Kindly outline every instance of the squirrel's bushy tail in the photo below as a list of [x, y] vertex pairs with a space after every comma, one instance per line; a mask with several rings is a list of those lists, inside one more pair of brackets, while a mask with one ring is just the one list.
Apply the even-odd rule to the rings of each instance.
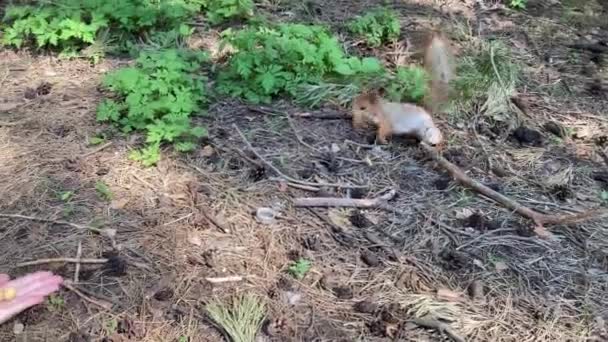
[[450, 89], [449, 87], [450, 83], [454, 77], [454, 73], [453, 58], [449, 42], [442, 33], [438, 31], [433, 31], [426, 45], [424, 60], [424, 66], [430, 77], [430, 88], [428, 94], [425, 99], [425, 105], [431, 113], [435, 113], [443, 105], [448, 101]]

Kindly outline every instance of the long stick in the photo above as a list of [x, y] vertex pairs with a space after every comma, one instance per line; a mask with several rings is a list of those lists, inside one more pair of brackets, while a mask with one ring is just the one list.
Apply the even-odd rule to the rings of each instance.
[[14, 266], [19, 268], [24, 267], [44, 264], [55, 263], [65, 263], [88, 264], [103, 264], [108, 262], [108, 259], [90, 259], [68, 258], [49, 258], [45, 259], [42, 259], [25, 262], [18, 264]]
[[563, 224], [575, 223], [584, 219], [599, 218], [608, 214], [608, 211], [598, 208], [572, 215], [549, 215], [540, 213], [521, 204], [497, 192], [469, 177], [459, 168], [444, 158], [432, 147], [424, 143], [421, 143], [422, 148], [441, 166], [449, 172], [455, 180], [459, 181], [463, 185], [467, 186], [475, 191], [516, 212], [522, 216], [531, 219], [537, 225], [536, 229], [536, 233], [540, 235], [547, 235], [550, 233], [545, 230], [544, 225]]

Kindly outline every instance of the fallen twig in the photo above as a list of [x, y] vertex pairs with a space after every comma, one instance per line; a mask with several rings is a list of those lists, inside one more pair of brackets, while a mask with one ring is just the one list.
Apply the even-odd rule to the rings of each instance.
[[367, 186], [357, 185], [344, 184], [340, 183], [320, 183], [308, 182], [296, 179], [286, 175], [273, 165], [262, 157], [248, 140], [236, 124], [233, 124], [233, 127], [237, 132], [243, 141], [255, 156], [264, 164], [274, 172], [281, 177], [290, 182], [308, 186], [321, 187], [353, 188], [367, 188]]
[[308, 112], [305, 112], [301, 113], [296, 113], [291, 116], [302, 118], [311, 119], [332, 120], [350, 120], [353, 118], [349, 115], [337, 114], [322, 114], [324, 115], [313, 114]]
[[608, 212], [600, 208], [592, 209], [578, 214], [556, 215], [549, 215], [540, 213], [521, 204], [497, 192], [469, 177], [459, 168], [444, 158], [432, 147], [424, 143], [419, 144], [438, 164], [448, 171], [455, 180], [479, 193], [512, 210], [524, 217], [531, 219], [536, 225], [535, 232], [542, 237], [547, 237], [551, 234], [543, 227], [546, 225], [575, 223], [582, 220], [593, 218], [599, 218], [608, 214]]
[[242, 281], [244, 278], [241, 276], [228, 276], [226, 277], [209, 277], [205, 278], [205, 280], [211, 283], [215, 284], [229, 282], [235, 282]]
[[341, 207], [364, 208], [372, 208], [381, 209], [389, 211], [400, 212], [399, 210], [391, 206], [387, 205], [387, 202], [396, 196], [396, 190], [392, 190], [387, 193], [379, 197], [371, 199], [358, 199], [346, 198], [324, 197], [310, 197], [296, 198], [293, 200], [294, 206], [299, 207]]
[[22, 219], [34, 221], [43, 222], [60, 225], [65, 225], [81, 230], [87, 230], [92, 231], [113, 239], [117, 232], [113, 229], [102, 229], [84, 225], [81, 225], [65, 221], [54, 220], [22, 215], [18, 214], [4, 214], [0, 213], [0, 217], [18, 219]]
[[68, 280], [64, 280], [62, 286], [73, 292], [77, 295], [82, 299], [90, 303], [98, 306], [106, 310], [111, 310], [113, 305], [113, 304], [109, 302], [91, 298], [73, 286], [72, 282]]
[[45, 264], [54, 263], [66, 263], [87, 264], [100, 264], [107, 263], [109, 259], [100, 258], [102, 259], [90, 259], [68, 258], [47, 258], [45, 259], [41, 259], [20, 263], [14, 266], [19, 268], [22, 267]]
[[465, 342], [465, 339], [458, 334], [448, 325], [437, 320], [437, 319], [426, 317], [416, 318], [408, 321], [425, 328], [435, 329], [441, 333], [445, 333], [448, 337], [457, 342]]
[[76, 258], [77, 260], [75, 268], [74, 277], [74, 283], [78, 283], [79, 281], [79, 276], [81, 264], [82, 250], [82, 243], [80, 240], [78, 243], [77, 253]]
[[105, 144], [98, 147], [93, 150], [86, 153], [81, 156], [81, 158], [85, 158], [94, 154], [112, 145], [113, 143], [114, 142], [109, 142]]
[[231, 229], [221, 222], [214, 216], [208, 212], [212, 210], [210, 208], [204, 205], [202, 205], [200, 212], [202, 213], [205, 218], [218, 228], [221, 232], [225, 234], [229, 234]]

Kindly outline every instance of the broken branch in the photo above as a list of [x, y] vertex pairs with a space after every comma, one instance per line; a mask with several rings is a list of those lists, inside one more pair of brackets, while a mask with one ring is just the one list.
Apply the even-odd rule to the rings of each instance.
[[440, 333], [444, 333], [455, 342], [465, 342], [465, 339], [457, 334], [450, 326], [437, 320], [437, 319], [427, 317], [417, 318], [409, 321], [419, 326], [426, 328], [434, 329], [440, 332]]
[[346, 198], [324, 197], [309, 197], [295, 198], [293, 201], [295, 207], [347, 207], [365, 209], [374, 208], [401, 213], [398, 209], [388, 205], [387, 202], [396, 196], [396, 190], [392, 190], [379, 197], [371, 199], [358, 199]]
[[48, 223], [60, 225], [65, 225], [81, 230], [88, 230], [99, 233], [112, 239], [113, 239], [116, 234], [116, 231], [112, 229], [102, 229], [89, 226], [81, 225], [72, 223], [65, 221], [60, 221], [41, 218], [35, 217], [16, 214], [1, 214], [0, 212], [0, 217], [18, 219], [23, 219], [28, 220]]
[[575, 223], [582, 220], [593, 218], [598, 218], [608, 214], [608, 212], [599, 208], [593, 209], [580, 213], [572, 215], [568, 214], [564, 215], [549, 215], [540, 213], [521, 204], [512, 199], [497, 192], [469, 177], [458, 167], [447, 160], [443, 157], [432, 147], [422, 142], [420, 145], [437, 163], [449, 172], [454, 179], [462, 184], [502, 205], [508, 209], [515, 211], [522, 216], [532, 220], [536, 225], [536, 233], [541, 236], [545, 237], [550, 234], [545, 230], [544, 225], [565, 224]]
[[44, 264], [55, 263], [65, 263], [88, 264], [103, 264], [108, 262], [108, 259], [103, 258], [101, 259], [90, 259], [68, 258], [49, 258], [43, 259], [36, 260], [20, 263], [15, 266], [19, 268], [24, 267]]

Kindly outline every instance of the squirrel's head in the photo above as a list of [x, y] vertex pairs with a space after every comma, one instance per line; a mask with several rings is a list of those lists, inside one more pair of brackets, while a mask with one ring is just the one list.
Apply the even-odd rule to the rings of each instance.
[[438, 146], [442, 144], [443, 142], [443, 136], [440, 130], [436, 127], [426, 127], [422, 135], [422, 140], [427, 143], [434, 146]]
[[370, 122], [377, 125], [379, 120], [377, 116], [378, 110], [382, 97], [382, 91], [368, 91], [361, 94], [354, 99], [352, 105], [352, 113], [353, 117], [358, 117], [363, 121]]

